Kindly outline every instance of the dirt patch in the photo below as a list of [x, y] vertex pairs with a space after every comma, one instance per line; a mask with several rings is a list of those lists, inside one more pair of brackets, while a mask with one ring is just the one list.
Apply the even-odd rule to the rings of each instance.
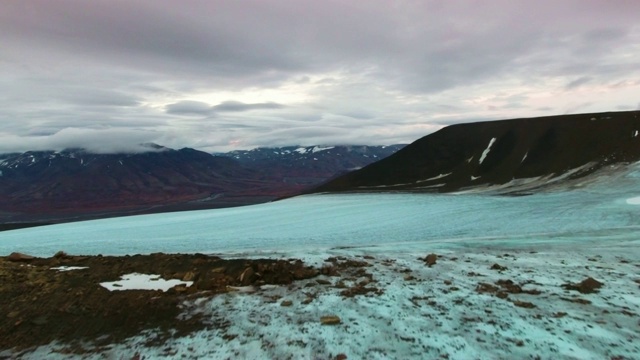
[[[178, 320], [183, 301], [195, 297], [208, 297], [230, 291], [229, 286], [259, 286], [265, 284], [290, 284], [294, 281], [316, 277], [319, 273], [317, 269], [305, 266], [301, 260], [239, 259], [224, 260], [218, 257], [199, 254], [158, 254], [116, 257], [104, 256], [71, 256], [59, 254], [51, 258], [22, 259], [18, 262], [12, 261], [7, 257], [0, 257], [0, 350], [7, 349], [22, 350], [35, 346], [48, 344], [55, 340], [71, 345], [69, 351], [82, 352], [81, 342], [89, 341], [97, 345], [117, 342], [149, 329], [157, 329], [160, 335], [158, 341], [176, 330], [175, 336], [210, 327], [223, 327], [227, 325], [206, 323], [198, 317]], [[192, 286], [177, 286], [165, 292], [144, 290], [110, 291], [100, 285], [101, 282], [116, 281], [123, 275], [131, 273], [156, 274], [167, 280], [176, 279], [193, 282]], [[63, 271], [50, 269], [54, 267], [80, 267], [85, 269]]]

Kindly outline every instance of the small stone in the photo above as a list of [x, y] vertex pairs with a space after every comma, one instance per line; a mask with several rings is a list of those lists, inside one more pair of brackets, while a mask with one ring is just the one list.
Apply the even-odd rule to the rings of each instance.
[[66, 258], [70, 256], [66, 253], [67, 252], [62, 251], [59, 251], [55, 253], [53, 257], [56, 258]]
[[313, 300], [312, 298], [308, 297], [304, 299], [301, 303], [305, 305], [306, 305], [312, 302]]
[[189, 271], [183, 276], [182, 281], [193, 281], [197, 278], [199, 274], [195, 273], [196, 272]]
[[534, 308], [536, 307], [533, 303], [521, 301], [513, 301], [513, 304], [518, 307], [527, 308]]
[[20, 313], [17, 311], [11, 311], [13, 312], [9, 312], [7, 315], [8, 318], [13, 318], [18, 317]]
[[476, 292], [483, 293], [494, 293], [498, 291], [498, 287], [495, 286], [491, 284], [485, 283], [479, 283], [476, 288]]
[[187, 291], [188, 290], [186, 286], [184, 285], [177, 285], [172, 288], [176, 293], [183, 293]]
[[347, 358], [347, 356], [346, 355], [341, 353], [342, 354], [338, 354], [335, 359], [338, 360], [346, 360]]
[[521, 347], [525, 345], [524, 341], [522, 340], [517, 340], [514, 342], [516, 346]]
[[491, 267], [490, 269], [492, 270], [496, 270], [501, 271], [507, 270], [507, 267], [499, 265], [500, 264], [494, 263]]
[[432, 254], [427, 255], [424, 260], [426, 264], [430, 267], [436, 264], [437, 258], [438, 257], [437, 255], [432, 253]]
[[404, 278], [405, 281], [408, 281], [415, 280], [415, 277], [412, 275], [405, 275]]
[[561, 300], [571, 302], [580, 304], [585, 305], [591, 304], [591, 301], [586, 299], [578, 298], [570, 298], [560, 297]]
[[338, 316], [332, 315], [328, 315], [326, 316], [322, 316], [320, 319], [321, 324], [324, 325], [336, 325], [341, 324], [341, 320]]
[[293, 305], [293, 302], [290, 300], [286, 300], [282, 301], [280, 305], [283, 307], [289, 307]]
[[596, 292], [599, 288], [603, 286], [604, 284], [590, 277], [577, 284], [578, 290], [579, 292], [584, 294]]
[[567, 290], [574, 290], [578, 291], [583, 294], [587, 294], [597, 292], [599, 288], [603, 286], [604, 284], [590, 277], [577, 284], [565, 284], [561, 286]]
[[452, 283], [452, 281], [450, 280], [444, 280], [444, 284], [447, 285], [451, 285]]
[[254, 270], [250, 267], [247, 267], [242, 273], [239, 278], [239, 280], [243, 286], [246, 286], [252, 284], [255, 279], [255, 274]]
[[316, 282], [321, 285], [330, 285], [332, 284], [331, 281], [324, 279], [316, 279]]

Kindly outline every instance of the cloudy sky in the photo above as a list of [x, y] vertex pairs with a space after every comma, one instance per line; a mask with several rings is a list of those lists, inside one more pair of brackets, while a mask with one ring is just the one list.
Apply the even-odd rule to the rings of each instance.
[[409, 143], [450, 123], [571, 113], [630, 110], [640, 108], [640, 0], [489, 1], [347, 0], [216, 0], [212, 1], [124, 0], [1, 0], [0, 7], [0, 152], [83, 147], [98, 152], [135, 150], [140, 143], [155, 142], [172, 148], [191, 147], [207, 151], [224, 151], [262, 146]]

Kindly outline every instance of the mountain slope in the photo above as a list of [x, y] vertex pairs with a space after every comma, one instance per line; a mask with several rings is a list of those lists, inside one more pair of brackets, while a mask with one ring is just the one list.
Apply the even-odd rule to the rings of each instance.
[[295, 147], [251, 150], [214, 155], [187, 148], [176, 151], [150, 143], [148, 152], [133, 154], [93, 154], [76, 148], [59, 152], [45, 151], [0, 155], [0, 223], [79, 219], [121, 215], [131, 213], [186, 210], [254, 204], [294, 195], [355, 167], [361, 167], [392, 153], [401, 146], [383, 147], [349, 146], [331, 148], [309, 147]]
[[321, 183], [336, 176], [361, 168], [378, 160], [387, 157], [406, 145], [375, 146], [355, 145], [348, 146], [310, 146], [306, 147], [296, 146], [273, 148], [258, 148], [250, 150], [239, 150], [217, 155], [231, 157], [246, 167], [263, 173], [265, 177], [276, 181], [281, 181], [296, 186], [301, 190]]
[[519, 189], [533, 188], [564, 177], [573, 179], [585, 176], [608, 165], [631, 162], [640, 160], [640, 115], [638, 111], [567, 115], [461, 124], [449, 126], [416, 141], [389, 157], [366, 167], [333, 180], [317, 188], [314, 192], [336, 191], [412, 190], [449, 192], [472, 187], [504, 184], [517, 185]]
[[190, 149], [173, 150], [165, 148], [150, 152], [138, 154], [93, 154], [78, 150], [69, 150], [61, 152], [29, 152], [7, 156], [0, 163], [0, 197], [2, 197], [4, 210], [46, 212], [73, 210], [111, 209], [153, 205], [192, 200], [209, 196], [214, 193], [247, 190], [251, 185], [241, 179], [253, 177], [252, 173], [231, 159], [212, 156], [206, 153]]

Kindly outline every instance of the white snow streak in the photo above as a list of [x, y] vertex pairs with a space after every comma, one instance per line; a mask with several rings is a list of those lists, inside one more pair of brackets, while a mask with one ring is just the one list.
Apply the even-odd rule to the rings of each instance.
[[634, 198], [630, 198], [626, 199], [626, 203], [632, 205], [640, 205], [640, 197], [632, 197]]
[[52, 270], [56, 270], [60, 272], [63, 272], [77, 270], [88, 269], [88, 267], [74, 266], [60, 266], [58, 267], [53, 267], [49, 269]]
[[327, 147], [323, 147], [315, 146], [311, 151], [314, 153], [326, 150], [332, 149], [335, 147], [333, 146]]
[[494, 138], [491, 139], [487, 147], [483, 152], [479, 160], [479, 164], [483, 164], [482, 163], [488, 154], [490, 150], [491, 147], [496, 140], [495, 136]]

